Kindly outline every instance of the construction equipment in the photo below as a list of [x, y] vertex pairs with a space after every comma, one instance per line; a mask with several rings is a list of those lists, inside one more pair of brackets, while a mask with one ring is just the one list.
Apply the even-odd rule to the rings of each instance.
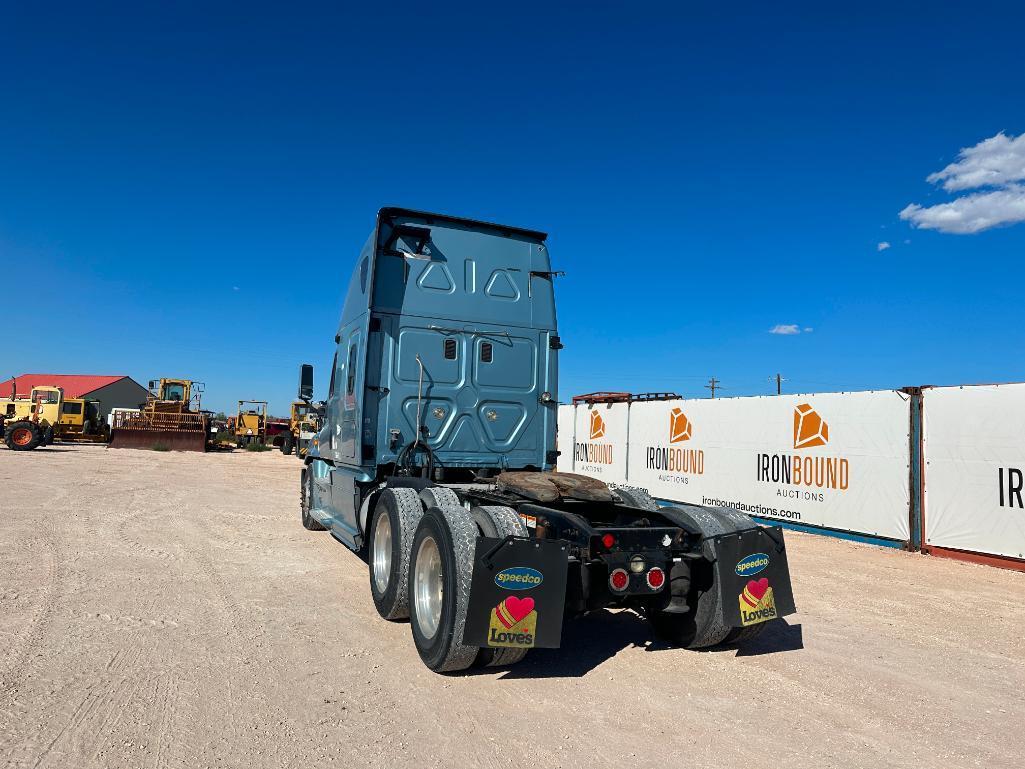
[[234, 430], [236, 438], [236, 444], [240, 449], [252, 443], [265, 443], [267, 436], [267, 401], [239, 400], [236, 418], [234, 422]]
[[313, 367], [307, 363], [301, 367], [300, 376], [299, 399], [292, 402], [289, 424], [289, 429], [281, 445], [281, 452], [287, 455], [294, 451], [296, 456], [301, 459], [305, 458], [310, 442], [315, 436], [320, 426], [321, 413], [310, 402], [313, 395]]
[[52, 443], [56, 433], [55, 428], [59, 423], [64, 400], [62, 388], [52, 386], [34, 386], [27, 396], [17, 394], [16, 381], [12, 387], [11, 398], [0, 399], [0, 431], [7, 446], [13, 450], [30, 450]]
[[297, 400], [291, 404], [291, 412], [288, 431], [285, 435], [280, 450], [286, 455], [294, 453], [300, 460], [306, 456], [309, 444], [319, 429], [319, 416], [309, 403]]
[[63, 403], [59, 421], [55, 428], [55, 439], [62, 442], [106, 442], [109, 437], [109, 428], [105, 421], [100, 418], [100, 401], [77, 398], [66, 398]]
[[149, 382], [146, 404], [141, 404], [138, 414], [123, 410], [114, 412], [111, 427], [110, 448], [162, 448], [171, 450], [206, 451], [210, 437], [210, 415], [199, 408], [204, 387], [202, 383], [184, 379], [161, 378]]
[[457, 671], [478, 664], [505, 666], [520, 661], [530, 648], [560, 646], [563, 617], [611, 607], [632, 608], [677, 645], [695, 648], [750, 641], [764, 630], [766, 623], [795, 611], [782, 530], [729, 509], [687, 505], [661, 507], [642, 489], [614, 489], [592, 477], [551, 471], [556, 462], [557, 355], [562, 346], [557, 330], [552, 271], [544, 233], [405, 209], [385, 208], [357, 261], [334, 340], [337, 345], [321, 429], [313, 439], [300, 476], [302, 525], [309, 530], [328, 529], [349, 548], [368, 554], [370, 593], [382, 618], [409, 618], [414, 645], [426, 666], [435, 671]]

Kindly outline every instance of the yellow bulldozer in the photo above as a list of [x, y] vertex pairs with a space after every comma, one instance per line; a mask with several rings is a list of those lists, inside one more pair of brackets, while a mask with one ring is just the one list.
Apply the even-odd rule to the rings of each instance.
[[141, 404], [139, 412], [115, 411], [111, 427], [110, 448], [141, 448], [206, 452], [210, 437], [210, 414], [201, 409], [201, 396], [204, 390], [203, 383], [184, 379], [163, 378], [149, 382], [146, 404]]
[[12, 450], [26, 451], [52, 443], [58, 431], [64, 399], [62, 389], [54, 386], [34, 386], [27, 396], [17, 394], [15, 384], [10, 398], [0, 399], [0, 428], [5, 444]]
[[239, 400], [237, 414], [234, 425], [236, 444], [240, 449], [252, 443], [265, 443], [267, 436], [267, 401]]

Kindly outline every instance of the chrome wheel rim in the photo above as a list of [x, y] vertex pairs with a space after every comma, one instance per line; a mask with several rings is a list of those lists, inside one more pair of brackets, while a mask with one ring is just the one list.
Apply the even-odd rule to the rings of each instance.
[[427, 536], [421, 542], [417, 551], [414, 578], [414, 594], [415, 614], [418, 627], [425, 638], [432, 638], [436, 633], [440, 624], [443, 595], [443, 576], [440, 552], [437, 544], [433, 537]]
[[389, 515], [385, 512], [378, 517], [375, 528], [373, 542], [372, 565], [374, 582], [379, 593], [385, 593], [389, 585], [392, 557], [392, 531]]

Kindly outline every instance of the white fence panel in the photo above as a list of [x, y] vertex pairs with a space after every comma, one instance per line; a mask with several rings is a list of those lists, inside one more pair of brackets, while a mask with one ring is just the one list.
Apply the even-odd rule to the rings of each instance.
[[727, 506], [765, 517], [906, 541], [909, 537], [909, 396], [895, 391], [633, 403], [631, 407], [628, 484], [647, 488], [654, 496], [674, 501]]
[[559, 405], [557, 415], [557, 442], [556, 447], [559, 452], [556, 467], [559, 472], [573, 472], [573, 458], [575, 438], [575, 405]]
[[1025, 559], [1025, 489], [1025, 384], [930, 388], [923, 393], [924, 517], [925, 544], [935, 546]]

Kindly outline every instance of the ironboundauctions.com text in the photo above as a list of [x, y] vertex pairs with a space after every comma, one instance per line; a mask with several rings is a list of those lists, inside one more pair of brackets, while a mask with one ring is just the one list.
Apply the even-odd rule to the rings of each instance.
[[773, 508], [769, 508], [762, 505], [708, 498], [703, 496], [701, 505], [730, 508], [748, 514], [768, 517], [783, 518], [793, 520], [801, 520], [801, 515], [799, 512]]

